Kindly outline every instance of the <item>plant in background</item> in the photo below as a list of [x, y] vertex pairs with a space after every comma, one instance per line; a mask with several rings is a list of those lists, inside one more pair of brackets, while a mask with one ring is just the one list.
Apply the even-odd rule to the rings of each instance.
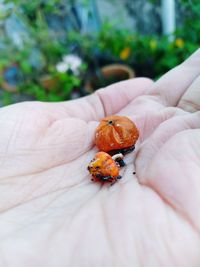
[[65, 55], [63, 56], [63, 60], [56, 65], [56, 67], [57, 71], [63, 73], [69, 70], [71, 70], [74, 74], [79, 75], [82, 63], [82, 59], [78, 56], [73, 54], [68, 54], [70, 55]]
[[[48, 64], [48, 68], [44, 72], [36, 73], [32, 75], [32, 70], [30, 73], [30, 69], [22, 68], [24, 78], [23, 83], [19, 87], [21, 93], [26, 92], [26, 94], [31, 95], [36, 99], [42, 101], [58, 101], [67, 100], [73, 97], [72, 94], [74, 90], [78, 91], [78, 97], [83, 93], [80, 87], [81, 85], [81, 80], [82, 74], [85, 69], [85, 66], [79, 58], [79, 63], [74, 61], [72, 62], [75, 64], [69, 64], [70, 62], [66, 60], [72, 57], [76, 57], [71, 55], [63, 55], [63, 61], [59, 62], [56, 64]], [[75, 58], [78, 60], [78, 57]]]
[[[53, 75], [53, 72], [51, 78], [50, 82], [50, 86], [45, 85], [44, 81], [40, 83], [36, 83], [30, 82], [27, 84], [23, 84], [20, 88], [21, 92], [25, 92], [29, 95], [34, 96], [34, 98], [40, 101], [52, 101], [50, 102], [57, 101], [67, 100], [71, 98], [72, 98], [72, 93], [74, 89], [79, 87], [81, 83], [81, 79], [69, 73], [61, 73], [55, 72]], [[52, 87], [52, 83], [53, 81], [53, 85]]]
[[[180, 34], [185, 29], [180, 29], [174, 33], [174, 42], [170, 41], [167, 36], [151, 35], [142, 35], [138, 33], [134, 33], [129, 30], [124, 30], [113, 23], [106, 22], [102, 24], [100, 31], [95, 34], [89, 35], [81, 35], [77, 33], [71, 33], [70, 38], [72, 35], [71, 41], [75, 43], [81, 56], [87, 61], [92, 70], [90, 73], [101, 78], [100, 68], [106, 64], [117, 63], [127, 64], [133, 68], [138, 76], [147, 76], [156, 79], [169, 70], [184, 60], [194, 51], [198, 48], [198, 43], [192, 42], [184, 37]], [[184, 27], [188, 27], [185, 24]]]
[[[21, 41], [20, 46], [11, 39], [6, 38], [7, 45], [0, 51], [1, 60], [0, 61], [0, 71], [4, 76], [4, 80], [0, 81], [2, 86], [9, 83], [5, 79], [5, 71], [12, 68], [14, 63], [20, 74], [20, 78], [15, 81], [14, 89], [19, 91], [22, 94], [30, 95], [34, 99], [46, 101], [56, 101], [70, 99], [72, 96], [73, 90], [77, 90], [81, 84], [81, 78], [87, 66], [79, 58], [79, 62], [77, 62], [78, 58], [73, 58], [73, 64], [69, 62], [70, 54], [68, 54], [71, 48], [66, 36], [66, 28], [63, 32], [53, 29], [48, 25], [51, 23], [52, 16], [61, 16], [64, 8], [61, 0], [44, 1], [40, 0], [30, 2], [14, 0], [15, 1], [5, 0], [5, 3], [12, 3], [13, 4], [6, 14], [7, 19], [12, 19], [14, 13], [16, 19], [23, 23], [24, 27], [26, 30], [26, 38], [22, 38]], [[64, 71], [60, 72], [58, 67], [63, 57], [66, 66]], [[80, 88], [79, 96], [85, 92]]]
[[183, 26], [178, 31], [178, 33], [183, 40], [185, 40], [190, 43], [195, 44], [200, 44], [200, 37], [199, 33], [200, 29], [200, 23], [199, 19], [200, 13], [200, 4], [199, 0], [179, 0], [180, 3], [184, 11]]
[[[185, 9], [185, 14], [183, 26], [174, 33], [174, 41], [170, 41], [166, 36], [161, 36], [157, 34], [145, 35], [119, 28], [117, 23], [105, 21], [99, 31], [90, 33], [88, 32], [80, 33], [79, 28], [75, 26], [69, 30], [66, 26], [66, 20], [70, 21], [70, 3], [66, 4], [61, 0], [54, 0], [48, 1], [36, 0], [29, 3], [24, 0], [3, 0], [7, 3], [11, 3], [5, 14], [0, 11], [0, 20], [13, 17], [16, 23], [19, 18], [24, 32], [18, 34], [14, 32], [16, 38], [4, 38], [0, 37], [0, 72], [4, 75], [4, 79], [1, 78], [0, 83], [5, 85], [5, 78], [11, 79], [21, 94], [29, 94], [31, 98], [46, 101], [56, 101], [69, 99], [73, 97], [74, 93], [79, 96], [87, 93], [84, 86], [92, 78], [98, 79], [98, 86], [105, 86], [105, 81], [103, 76], [102, 67], [112, 63], [119, 63], [131, 66], [135, 71], [138, 76], [147, 76], [156, 79], [173, 67], [180, 63], [189, 55], [198, 48], [200, 41], [199, 33], [200, 29], [200, 24], [196, 18], [195, 24], [193, 19], [198, 17], [200, 13], [200, 5], [197, 0], [190, 1], [178, 0]], [[9, 94], [5, 94], [5, 102], [9, 103]], [[3, 31], [0, 24], [0, 31], [2, 37]], [[72, 19], [69, 23], [76, 25]], [[13, 40], [18, 41], [13, 43]]]

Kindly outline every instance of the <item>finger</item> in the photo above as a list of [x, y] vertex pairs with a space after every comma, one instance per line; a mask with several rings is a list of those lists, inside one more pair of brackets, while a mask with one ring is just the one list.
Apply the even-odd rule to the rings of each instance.
[[[169, 204], [180, 214], [200, 233], [200, 212], [199, 208], [200, 198], [200, 181], [199, 177], [200, 173], [200, 155], [199, 151], [200, 145], [200, 133], [199, 129], [189, 130], [180, 132], [174, 138], [170, 139], [153, 160], [152, 164], [148, 170], [148, 185], [152, 188]], [[179, 150], [176, 148], [179, 147]]]
[[200, 171], [200, 156], [199, 152], [200, 142], [199, 134], [200, 120], [200, 113], [187, 115], [185, 118], [181, 117], [171, 119], [171, 124], [169, 121], [164, 123], [158, 129], [141, 148], [137, 156], [136, 163], [136, 171], [138, 178], [141, 183], [151, 187], [154, 190], [169, 204], [177, 211], [194, 227], [200, 232], [200, 214], [199, 210], [200, 196], [200, 181], [199, 177]]
[[[151, 126], [152, 130], [163, 121], [168, 118], [168, 110], [166, 114], [166, 107], [164, 110], [163, 107], [168, 106], [172, 109], [171, 105], [172, 106], [176, 106], [177, 101], [187, 89], [188, 84], [193, 81], [194, 76], [196, 76], [199, 71], [200, 61], [200, 50], [195, 53], [187, 60], [182, 64], [171, 71], [165, 75], [158, 81], [152, 85], [147, 95], [142, 95], [134, 99], [119, 112], [119, 114], [134, 117], [134, 121], [138, 121], [139, 125], [142, 130], [141, 133], [147, 135], [153, 131], [149, 131]], [[183, 75], [185, 71], [187, 75]], [[179, 75], [182, 79], [178, 79]], [[181, 113], [181, 109], [179, 109], [179, 113]], [[183, 114], [186, 111], [182, 110]]]
[[186, 111], [191, 112], [195, 112], [200, 110], [200, 76], [198, 76], [189, 87], [186, 91], [184, 95], [181, 98], [178, 104], [178, 107]]
[[61, 110], [65, 112], [65, 116], [73, 117], [77, 117], [86, 121], [97, 120], [108, 115], [114, 114], [127, 105], [131, 101], [142, 94], [146, 94], [152, 82], [150, 79], [144, 78], [137, 78], [128, 80], [113, 84], [103, 89], [98, 90], [93, 94], [89, 96], [76, 100], [58, 103], [48, 103], [49, 108], [51, 108], [55, 113], [55, 109]]
[[139, 130], [140, 136], [139, 134], [139, 138], [140, 142], [142, 142], [154, 132], [160, 124], [166, 121], [175, 116], [181, 116], [186, 114], [187, 113], [182, 110], [177, 108], [169, 107], [167, 108], [166, 108], [156, 112], [154, 110], [141, 115], [131, 115], [129, 116], [136, 125]]
[[[200, 112], [198, 112], [194, 114], [189, 114], [182, 116], [176, 116], [169, 119], [160, 124], [156, 130], [141, 146], [137, 154], [136, 159], [136, 167], [139, 178], [140, 181], [146, 183], [146, 176], [147, 170], [155, 154], [158, 153], [162, 146], [176, 134], [182, 131], [189, 129], [199, 128], [200, 126]], [[177, 150], [179, 150], [180, 149], [176, 146]], [[169, 116], [170, 118], [170, 113]]]
[[153, 85], [152, 86], [150, 90], [150, 95], [157, 99], [159, 102], [166, 106], [176, 106], [182, 96], [186, 91], [187, 89], [192, 83], [200, 74], [200, 49], [199, 49], [193, 54], [184, 62], [167, 73], [162, 77]]

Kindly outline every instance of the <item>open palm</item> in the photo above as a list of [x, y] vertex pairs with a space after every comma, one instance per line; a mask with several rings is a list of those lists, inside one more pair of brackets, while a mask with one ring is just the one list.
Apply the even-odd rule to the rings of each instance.
[[[130, 266], [165, 267], [200, 267], [200, 213], [199, 209], [200, 199], [200, 130], [200, 116], [198, 110], [200, 91], [199, 67], [200, 63], [200, 51], [196, 53], [184, 63], [168, 73], [154, 84], [147, 79], [136, 79], [115, 84], [88, 97], [64, 103], [26, 103], [18, 104], [0, 109], [0, 266], [19, 267], [94, 267], [122, 267]], [[127, 164], [121, 171], [122, 179], [111, 187], [107, 184], [102, 186], [91, 182], [87, 169], [87, 165], [97, 151], [93, 144], [94, 132], [99, 120], [105, 116], [116, 113], [129, 116], [135, 121], [140, 131], [140, 139], [136, 146], [136, 151], [124, 157]]]

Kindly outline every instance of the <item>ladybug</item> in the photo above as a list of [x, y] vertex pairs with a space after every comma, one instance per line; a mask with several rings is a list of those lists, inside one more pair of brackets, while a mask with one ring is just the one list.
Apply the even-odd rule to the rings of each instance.
[[107, 152], [112, 155], [118, 153], [126, 154], [127, 153], [134, 150], [136, 141], [138, 140], [139, 136], [139, 132], [135, 124], [128, 117], [124, 116], [113, 115], [111, 116], [106, 117], [100, 121], [100, 123], [97, 128], [95, 134], [95, 143], [99, 150], [102, 151]]
[[115, 183], [117, 180], [122, 178], [119, 174], [120, 169], [120, 165], [118, 162], [119, 160], [119, 162], [123, 161], [123, 156], [122, 154], [118, 154], [111, 157], [108, 153], [104, 152], [98, 152], [91, 161], [88, 166], [88, 170], [92, 176], [92, 181], [97, 182], [107, 182], [111, 183], [111, 185]]

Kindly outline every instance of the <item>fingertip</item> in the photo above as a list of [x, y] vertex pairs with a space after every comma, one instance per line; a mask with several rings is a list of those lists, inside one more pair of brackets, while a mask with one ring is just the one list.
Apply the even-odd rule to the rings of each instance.
[[152, 86], [153, 81], [150, 78], [135, 78], [123, 81], [110, 85], [105, 88], [100, 89], [96, 91], [92, 94], [78, 99], [64, 102], [48, 104], [48, 109], [57, 110], [62, 117], [76, 117], [82, 119], [86, 121], [90, 121], [99, 120], [104, 117], [110, 115], [117, 113], [134, 99], [139, 96], [147, 93]]
[[135, 78], [119, 82], [106, 87], [96, 91], [96, 93], [100, 99], [104, 108], [105, 115], [113, 114], [118, 112], [128, 104], [134, 99], [139, 96], [147, 93], [148, 92], [150, 87], [152, 86], [153, 82], [150, 78]]

